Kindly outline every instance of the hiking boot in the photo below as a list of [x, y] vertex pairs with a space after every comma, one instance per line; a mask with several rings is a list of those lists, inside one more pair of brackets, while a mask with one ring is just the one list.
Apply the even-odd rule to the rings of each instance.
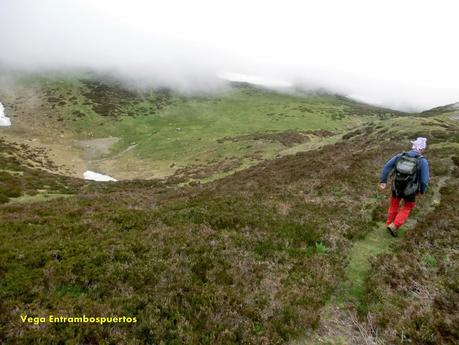
[[394, 224], [395, 223], [392, 223], [390, 224], [385, 228], [390, 232], [391, 236], [396, 237], [397, 237], [397, 229]]

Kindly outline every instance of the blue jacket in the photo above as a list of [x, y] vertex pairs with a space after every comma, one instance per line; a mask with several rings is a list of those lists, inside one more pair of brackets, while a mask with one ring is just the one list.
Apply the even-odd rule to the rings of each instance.
[[[429, 181], [429, 165], [427, 160], [424, 156], [419, 162], [419, 169], [420, 193], [423, 194], [427, 189]], [[385, 165], [381, 173], [380, 180], [381, 183], [386, 183], [390, 172], [395, 168], [395, 164], [397, 160], [403, 153], [399, 153], [391, 158]], [[415, 157], [419, 155], [419, 152], [415, 151], [416, 150], [411, 150], [406, 153], [411, 157]]]

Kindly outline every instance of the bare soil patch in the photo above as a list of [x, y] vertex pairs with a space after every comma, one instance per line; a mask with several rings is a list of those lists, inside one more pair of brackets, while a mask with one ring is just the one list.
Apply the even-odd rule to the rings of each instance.
[[84, 150], [83, 153], [83, 158], [86, 160], [91, 161], [100, 159], [104, 156], [110, 153], [110, 150], [114, 144], [115, 144], [121, 139], [117, 137], [108, 137], [106, 138], [101, 138], [86, 140], [81, 140], [75, 141], [76, 145]]

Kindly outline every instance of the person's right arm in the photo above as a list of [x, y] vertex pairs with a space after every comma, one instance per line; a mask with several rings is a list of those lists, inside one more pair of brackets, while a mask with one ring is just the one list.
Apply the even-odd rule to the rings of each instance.
[[419, 191], [421, 195], [425, 193], [427, 189], [429, 182], [429, 167], [427, 159], [423, 158], [420, 163], [420, 189]]

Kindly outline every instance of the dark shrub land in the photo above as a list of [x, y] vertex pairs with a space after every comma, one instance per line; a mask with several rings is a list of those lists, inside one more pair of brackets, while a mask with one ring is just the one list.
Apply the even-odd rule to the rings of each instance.
[[[420, 130], [419, 118], [413, 118], [413, 124], [404, 115], [394, 123], [385, 120], [354, 129], [342, 139], [316, 149], [265, 161], [213, 182], [188, 185], [176, 185], [173, 179], [145, 181], [137, 180], [114, 183], [95, 183], [52, 174], [39, 157], [28, 157], [19, 147], [0, 141], [0, 344], [283, 344], [307, 338], [326, 321], [321, 312], [342, 287], [353, 246], [374, 231], [385, 231], [380, 222], [384, 220], [388, 194], [378, 190], [378, 175], [383, 164], [394, 153], [406, 149], [410, 139]], [[361, 322], [373, 316], [381, 343], [452, 344], [458, 342], [458, 254], [459, 218], [457, 126], [426, 128], [423, 133], [442, 139], [427, 152], [433, 171], [431, 190], [420, 200], [413, 216], [419, 222], [393, 243], [388, 253], [373, 258], [363, 292], [358, 301]], [[78, 324], [43, 323], [39, 325], [21, 322], [21, 315], [42, 316], [136, 316], [137, 323]], [[100, 85], [87, 84], [94, 106], [114, 96]], [[58, 199], [23, 202], [22, 197], [42, 193], [64, 195]], [[288, 132], [286, 146], [303, 143], [307, 132]], [[267, 140], [285, 140], [284, 136], [277, 134], [262, 137]], [[112, 103], [106, 114], [117, 115], [117, 104]], [[168, 103], [168, 94], [164, 91], [158, 104]]]

